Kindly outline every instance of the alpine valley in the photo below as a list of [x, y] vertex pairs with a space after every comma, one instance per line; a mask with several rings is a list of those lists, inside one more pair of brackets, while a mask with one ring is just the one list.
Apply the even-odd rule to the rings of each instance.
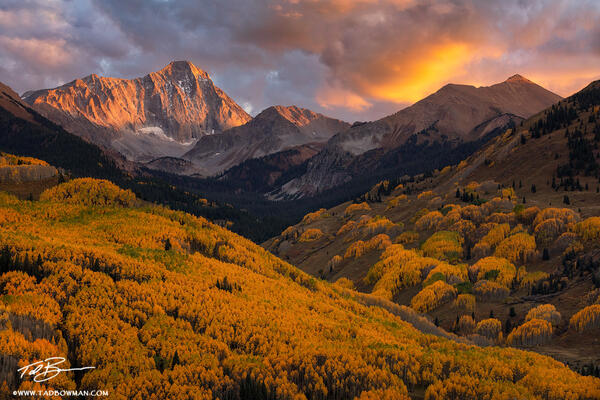
[[[564, 99], [519, 75], [487, 87], [450, 84], [410, 106], [376, 121], [348, 123], [298, 106], [273, 105], [252, 116], [213, 83], [208, 74], [188, 61], [174, 61], [159, 71], [131, 80], [90, 75], [55, 88], [18, 93], [0, 84], [0, 399], [13, 399], [22, 390], [52, 390], [56, 398], [68, 398], [67, 391], [106, 391], [109, 399], [332, 400], [485, 399], [600, 400], [600, 81]], [[65, 358], [60, 374], [47, 381], [38, 369], [28, 375], [16, 373], [52, 356]]]

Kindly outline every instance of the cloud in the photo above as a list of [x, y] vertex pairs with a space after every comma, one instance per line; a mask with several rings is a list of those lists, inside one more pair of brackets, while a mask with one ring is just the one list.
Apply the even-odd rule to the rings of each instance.
[[316, 100], [318, 104], [327, 109], [338, 108], [346, 108], [352, 111], [359, 112], [369, 108], [372, 104], [357, 94], [343, 88], [326, 86], [318, 91], [316, 95]]
[[209, 72], [219, 86], [240, 103], [251, 105], [253, 113], [273, 104], [296, 104], [349, 120], [372, 119], [394, 111], [431, 93], [448, 82], [484, 85], [496, 83], [515, 73], [520, 73], [563, 95], [568, 95], [600, 76], [600, 4], [594, 0], [346, 0], [232, 0], [217, 2], [210, 0], [5, 0], [0, 6], [0, 79], [18, 91], [55, 86], [92, 73], [131, 78], [159, 69], [174, 59], [188, 59]]

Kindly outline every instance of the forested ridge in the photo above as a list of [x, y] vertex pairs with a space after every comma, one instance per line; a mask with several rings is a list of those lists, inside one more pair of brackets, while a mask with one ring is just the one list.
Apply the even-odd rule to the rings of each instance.
[[312, 274], [405, 306], [427, 315], [437, 325], [480, 344], [522, 347], [555, 357], [583, 374], [600, 376], [600, 247], [600, 152], [600, 82], [594, 82], [585, 89], [501, 134], [492, 143], [458, 164], [416, 176], [383, 180], [351, 202], [307, 214], [299, 224], [287, 228], [281, 235], [266, 242], [264, 246], [275, 254]]
[[[0, 285], [2, 393], [18, 388], [95, 389], [109, 390], [111, 399], [400, 399], [404, 398], [453, 399], [594, 399], [600, 397], [600, 379], [581, 376], [551, 358], [510, 348], [481, 348], [422, 333], [398, 317], [376, 306], [368, 307], [357, 301], [359, 294], [339, 284], [329, 284], [304, 273], [243, 238], [199, 217], [140, 202], [133, 194], [104, 181], [85, 179], [69, 181], [44, 193], [39, 201], [21, 201], [5, 193], [0, 194]], [[96, 366], [95, 370], [61, 374], [59, 378], [39, 384], [14, 376], [16, 368], [50, 356], [67, 357], [69, 366]]]

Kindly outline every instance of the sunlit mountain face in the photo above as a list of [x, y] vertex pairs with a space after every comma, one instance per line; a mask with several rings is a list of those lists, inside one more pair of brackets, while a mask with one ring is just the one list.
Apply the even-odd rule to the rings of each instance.
[[147, 161], [166, 156], [178, 157], [191, 149], [198, 139], [248, 122], [251, 118], [246, 112], [219, 88], [214, 85], [208, 74], [187, 61], [173, 61], [160, 70], [132, 80], [101, 77], [93, 74], [56, 88], [27, 92], [22, 96], [23, 100], [47, 117], [63, 125], [72, 132], [81, 132], [87, 140], [116, 150], [130, 160]]
[[596, 1], [344, 0], [116, 1], [4, 1], [0, 6], [0, 400], [16, 398], [198, 399], [207, 400], [564, 400], [600, 400], [600, 3]]

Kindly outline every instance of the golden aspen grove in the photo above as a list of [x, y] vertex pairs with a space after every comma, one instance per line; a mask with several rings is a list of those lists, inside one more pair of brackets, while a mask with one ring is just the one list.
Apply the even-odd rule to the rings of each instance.
[[[7, 194], [0, 195], [1, 297], [2, 326], [0, 339], [4, 373], [48, 356], [64, 356], [71, 366], [96, 366], [82, 374], [65, 373], [58, 379], [42, 383], [5, 377], [4, 388], [107, 389], [113, 399], [376, 399], [408, 399], [419, 391], [427, 399], [447, 398], [450, 389], [456, 398], [470, 398], [473, 388], [488, 393], [487, 398], [528, 398], [551, 399], [591, 399], [600, 397], [600, 379], [580, 376], [552, 358], [507, 348], [483, 348], [423, 333], [384, 308], [368, 305], [346, 280], [333, 285], [312, 277], [276, 257], [251, 242], [201, 218], [137, 201], [132, 194], [107, 182], [87, 179], [70, 181], [45, 192], [39, 201], [21, 201]], [[427, 287], [432, 294], [422, 295], [424, 305], [443, 300], [455, 289], [440, 280]], [[489, 336], [495, 328], [485, 328], [483, 321], [475, 329]]]

